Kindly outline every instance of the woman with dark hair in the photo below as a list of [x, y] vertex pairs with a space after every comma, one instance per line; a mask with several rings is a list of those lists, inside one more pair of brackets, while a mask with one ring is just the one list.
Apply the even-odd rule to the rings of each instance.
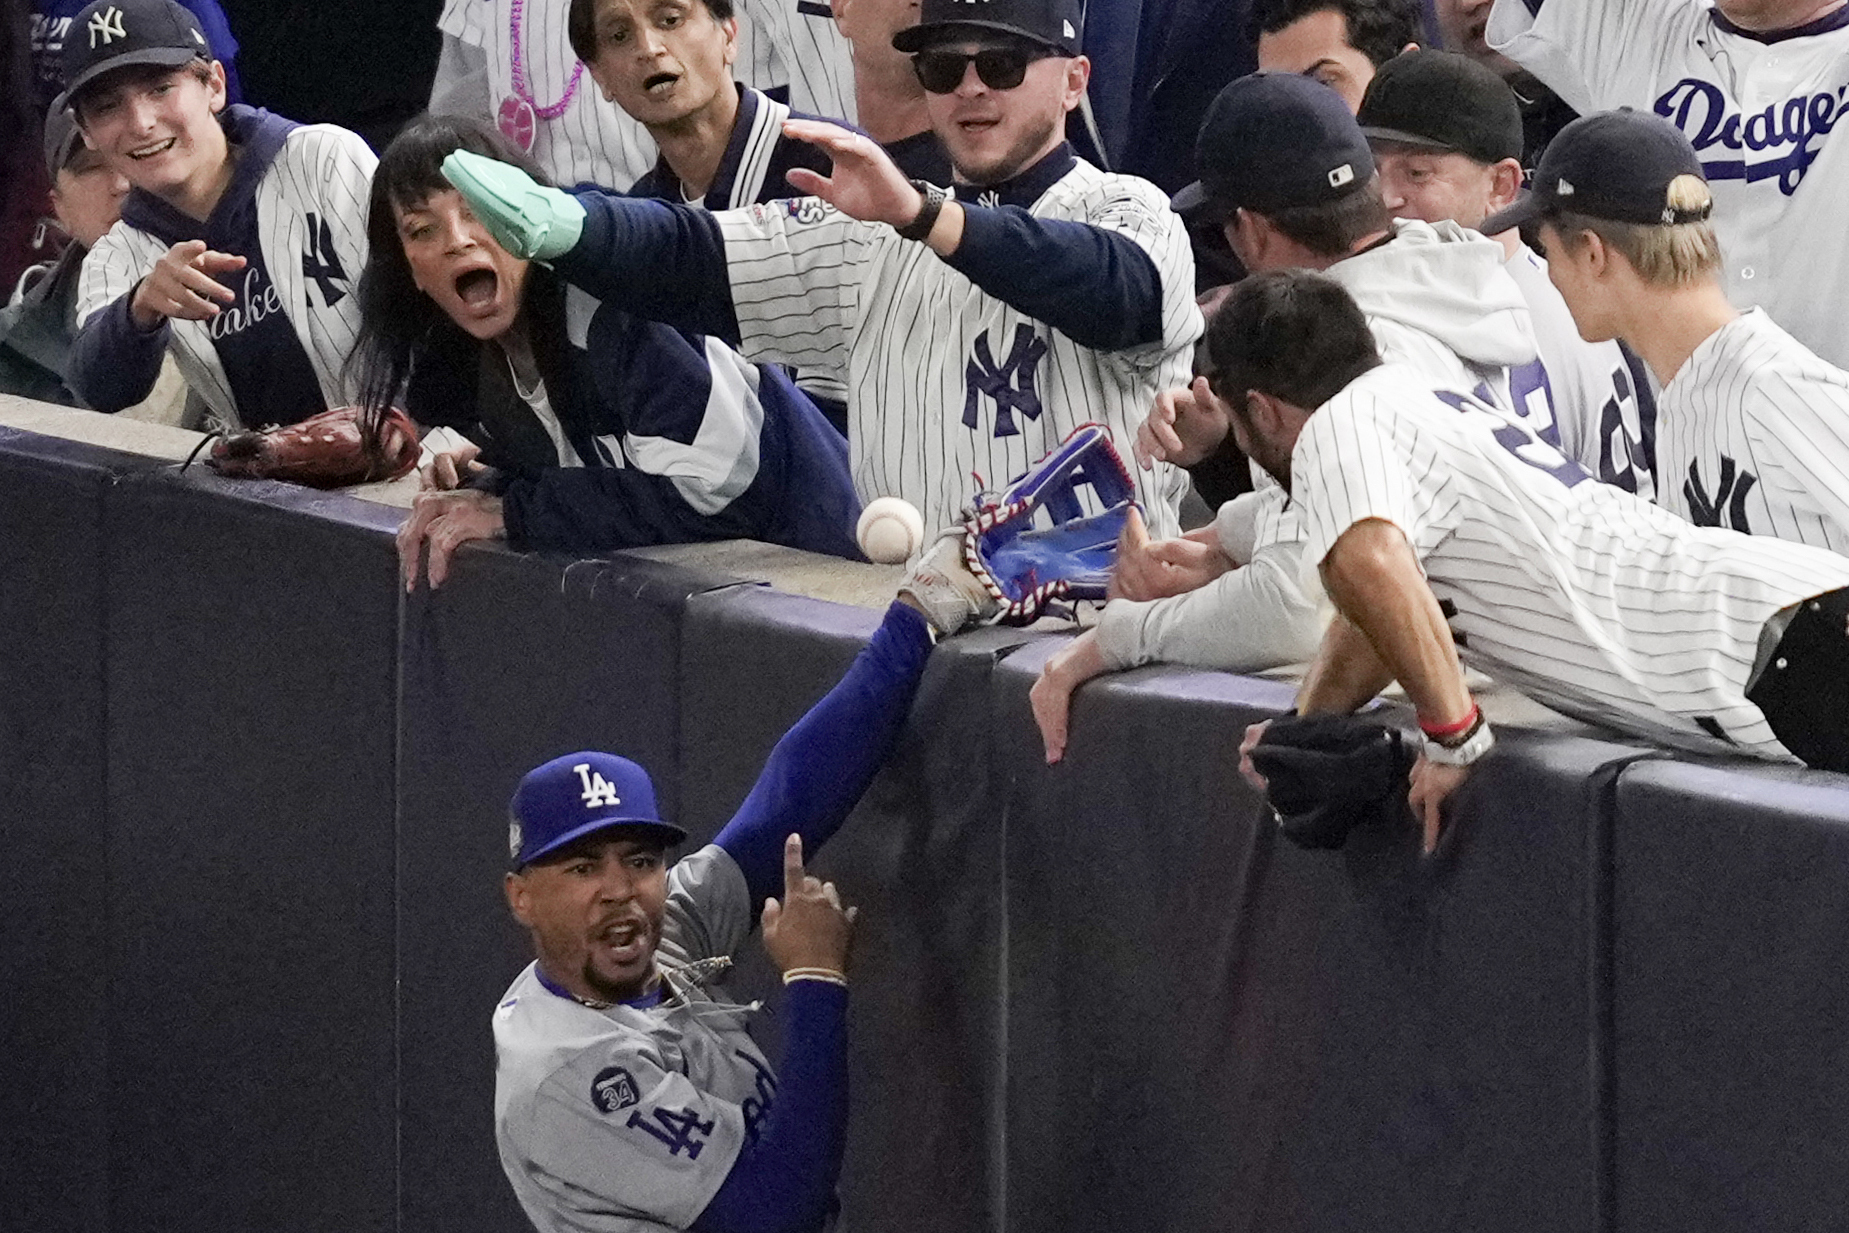
[[471, 539], [505, 537], [516, 549], [594, 552], [635, 545], [747, 538], [859, 559], [853, 532], [860, 508], [849, 475], [845, 440], [779, 369], [750, 364], [719, 339], [638, 320], [565, 286], [547, 267], [515, 258], [496, 242], [440, 173], [442, 160], [459, 148], [512, 163], [543, 180], [538, 168], [486, 123], [469, 118], [425, 116], [409, 125], [384, 152], [371, 186], [370, 258], [358, 285], [362, 325], [353, 363], [369, 418], [399, 404], [422, 426], [453, 428], [479, 448], [439, 462], [437, 484], [469, 486], [422, 494], [399, 539], [408, 585], [415, 585], [421, 550], [429, 542], [429, 581], [440, 585], [455, 547]]

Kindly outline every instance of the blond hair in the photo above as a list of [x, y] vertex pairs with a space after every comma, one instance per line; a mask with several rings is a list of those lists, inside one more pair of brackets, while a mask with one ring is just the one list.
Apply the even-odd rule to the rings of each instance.
[[1560, 211], [1549, 220], [1571, 249], [1582, 249], [1584, 233], [1590, 232], [1623, 255], [1646, 284], [1669, 288], [1682, 287], [1714, 274], [1721, 266], [1719, 242], [1705, 214], [1696, 221], [1673, 222], [1674, 215], [1706, 212], [1713, 202], [1706, 182], [1696, 175], [1683, 174], [1674, 178], [1667, 187], [1665, 222], [1643, 224], [1608, 220], [1568, 211]]

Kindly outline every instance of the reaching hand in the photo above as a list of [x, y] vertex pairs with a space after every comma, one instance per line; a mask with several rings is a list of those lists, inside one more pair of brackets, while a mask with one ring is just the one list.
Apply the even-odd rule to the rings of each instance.
[[1268, 780], [1258, 772], [1251, 758], [1251, 752], [1262, 740], [1272, 721], [1267, 720], [1248, 726], [1239, 748], [1239, 770], [1242, 777], [1264, 794], [1268, 792]]
[[407, 592], [415, 590], [423, 546], [428, 542], [428, 560], [425, 571], [431, 588], [437, 588], [446, 580], [451, 557], [461, 545], [472, 540], [502, 538], [506, 534], [501, 499], [474, 489], [460, 489], [452, 492], [430, 491], [420, 493], [415, 500], [411, 517], [403, 524], [396, 539]]
[[1468, 778], [1471, 768], [1467, 766], [1455, 766], [1431, 762], [1421, 755], [1415, 763], [1409, 775], [1410, 788], [1408, 802], [1411, 810], [1423, 823], [1423, 852], [1428, 855], [1435, 850], [1442, 824], [1442, 808], [1445, 802]]
[[539, 184], [518, 167], [458, 149], [445, 158], [440, 169], [492, 235], [510, 253], [523, 259], [549, 260], [569, 252], [580, 240], [586, 216], [585, 206], [566, 192]]
[[902, 227], [914, 221], [923, 207], [923, 197], [872, 138], [828, 122], [791, 119], [782, 126], [785, 135], [819, 146], [834, 162], [829, 178], [807, 169], [791, 169], [786, 178], [800, 192], [818, 197], [854, 219]]
[[1088, 630], [1046, 662], [1030, 691], [1030, 701], [1036, 723], [1043, 738], [1046, 762], [1050, 765], [1061, 761], [1067, 742], [1071, 697], [1077, 686], [1107, 671], [1108, 667], [1097, 644], [1096, 630]]
[[222, 305], [235, 304], [237, 293], [215, 280], [214, 276], [243, 269], [247, 263], [244, 257], [210, 250], [204, 241], [190, 240], [175, 245], [158, 259], [148, 275], [137, 285], [130, 302], [130, 315], [140, 328], [150, 330], [166, 318], [206, 321], [219, 315]]
[[1215, 545], [1187, 538], [1151, 542], [1139, 512], [1132, 510], [1121, 535], [1106, 597], [1143, 601], [1168, 597], [1197, 589], [1233, 568], [1233, 562]]
[[465, 483], [488, 469], [476, 460], [480, 453], [480, 447], [469, 442], [453, 450], [436, 453], [429, 464], [420, 472], [420, 487], [425, 490], [452, 490], [460, 488]]
[[834, 884], [805, 874], [801, 835], [793, 833], [787, 837], [784, 850], [785, 896], [781, 902], [773, 897], [766, 900], [761, 920], [766, 951], [781, 973], [797, 968], [818, 968], [844, 973], [857, 909], [843, 907]]
[[1206, 378], [1197, 376], [1189, 387], [1166, 390], [1159, 394], [1149, 414], [1137, 430], [1134, 453], [1142, 469], [1150, 469], [1157, 460], [1183, 466], [1192, 466], [1206, 458], [1220, 443], [1231, 429], [1226, 407], [1210, 389]]

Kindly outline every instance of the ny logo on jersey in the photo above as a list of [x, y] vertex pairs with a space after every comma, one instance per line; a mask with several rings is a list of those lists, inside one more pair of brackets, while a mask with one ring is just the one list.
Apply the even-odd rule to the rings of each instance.
[[644, 1118], [641, 1109], [632, 1112], [626, 1123], [628, 1127], [641, 1130], [664, 1144], [672, 1156], [677, 1156], [684, 1150], [690, 1160], [696, 1160], [705, 1146], [705, 1138], [714, 1131], [716, 1123], [713, 1119], [701, 1121], [696, 1110], [687, 1107], [677, 1111], [658, 1108], [653, 1110], [652, 1119]]
[[594, 1105], [605, 1115], [638, 1104], [640, 1099], [637, 1085], [632, 1075], [623, 1067], [608, 1067], [598, 1073], [593, 1080], [591, 1094]]
[[310, 232], [308, 249], [303, 256], [302, 267], [304, 276], [313, 280], [320, 290], [325, 306], [331, 308], [345, 298], [346, 290], [342, 285], [349, 279], [339, 261], [328, 220], [310, 211], [305, 217]]
[[1690, 509], [1690, 521], [1698, 526], [1727, 527], [1742, 533], [1751, 534], [1745, 509], [1746, 496], [1758, 481], [1751, 473], [1738, 469], [1735, 460], [1723, 455], [1720, 461], [1718, 484], [1711, 498], [1701, 481], [1698, 461], [1691, 461], [1683, 492]]
[[118, 38], [126, 39], [128, 35], [124, 25], [124, 15], [118, 7], [112, 6], [93, 15], [88, 24], [89, 44], [92, 49], [97, 48], [99, 37], [103, 45], [107, 46]]
[[598, 772], [593, 772], [589, 764], [578, 764], [572, 768], [579, 776], [583, 789], [581, 798], [587, 808], [614, 807], [621, 803], [616, 793], [615, 786]]
[[998, 366], [994, 360], [987, 331], [977, 338], [966, 371], [966, 401], [961, 423], [967, 428], [976, 429], [980, 400], [984, 396], [994, 400], [997, 410], [994, 437], [1001, 438], [1020, 434], [1012, 414], [1016, 411], [1037, 420], [1043, 411], [1036, 387], [1037, 367], [1048, 351], [1046, 342], [1037, 337], [1030, 325], [1017, 323], [1012, 349], [1005, 364]]

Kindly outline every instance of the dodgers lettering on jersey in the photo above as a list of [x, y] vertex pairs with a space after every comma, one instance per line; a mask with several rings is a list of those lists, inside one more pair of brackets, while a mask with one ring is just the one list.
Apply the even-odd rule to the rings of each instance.
[[1849, 245], [1842, 244], [1841, 202], [1849, 184], [1849, 140], [1836, 133], [1849, 102], [1849, 8], [1800, 29], [1762, 37], [1735, 27], [1703, 0], [1549, 0], [1533, 15], [1523, 0], [1495, 0], [1487, 32], [1490, 44], [1528, 69], [1582, 114], [1628, 106], [1653, 111], [1679, 126], [1697, 150], [1715, 198], [1713, 223], [1722, 247], [1726, 290], [1736, 307], [1760, 306], [1815, 353], [1838, 367], [1849, 365], [1849, 336], [1840, 327], [1841, 306], [1849, 300]]
[[1658, 447], [1662, 468], [1661, 503], [1698, 526], [1717, 526], [1849, 552], [1849, 376], [1818, 359], [1762, 312], [1754, 309], [1722, 328], [1699, 345], [1663, 391]]
[[1305, 522], [1304, 570], [1313, 570], [1346, 529], [1365, 518], [1390, 521], [1405, 534], [1436, 596], [1456, 610], [1451, 622], [1464, 661], [1565, 713], [1682, 748], [1711, 753], [1726, 747], [1784, 761], [1791, 758], [1745, 693], [1765, 621], [1784, 607], [1849, 583], [1849, 560], [1807, 546], [1694, 527], [1661, 508], [1599, 482], [1516, 423], [1462, 397], [1440, 402], [1415, 374], [1384, 365], [1356, 380], [1310, 418], [1293, 452], [1292, 490]]

